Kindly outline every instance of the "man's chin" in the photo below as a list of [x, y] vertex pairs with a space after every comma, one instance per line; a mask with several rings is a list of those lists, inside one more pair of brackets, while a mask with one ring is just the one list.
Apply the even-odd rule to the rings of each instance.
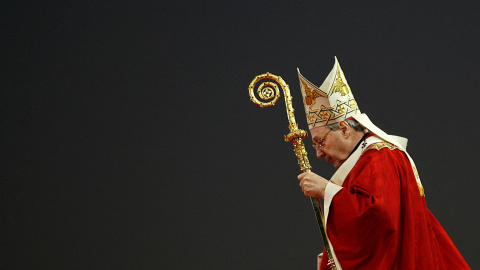
[[336, 169], [337, 169], [346, 161], [344, 160], [340, 161], [338, 160], [331, 162]]
[[327, 159], [326, 157], [325, 162], [326, 160], [329, 164], [330, 163], [337, 169], [339, 168], [341, 164], [337, 164], [339, 163], [332, 160], [329, 158]]
[[336, 169], [337, 169], [344, 163], [337, 160], [335, 160], [328, 158], [330, 159], [325, 160], [328, 162], [332, 164], [335, 168]]

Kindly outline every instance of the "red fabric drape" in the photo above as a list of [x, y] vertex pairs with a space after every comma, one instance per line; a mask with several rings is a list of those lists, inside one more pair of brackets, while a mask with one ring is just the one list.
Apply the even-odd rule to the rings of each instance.
[[[421, 197], [415, 177], [408, 159], [403, 151], [384, 148], [379, 150], [368, 150], [360, 158], [343, 183], [343, 189], [333, 197], [327, 224], [327, 232], [339, 262], [344, 270], [357, 269], [470, 269], [444, 230], [426, 206], [425, 197]], [[326, 269], [326, 258], [322, 262], [321, 269]]]

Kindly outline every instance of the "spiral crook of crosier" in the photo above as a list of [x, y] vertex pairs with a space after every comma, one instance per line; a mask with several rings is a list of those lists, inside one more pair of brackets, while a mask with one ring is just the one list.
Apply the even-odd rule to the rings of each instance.
[[[254, 78], [250, 84], [248, 88], [249, 90], [250, 100], [261, 107], [268, 107], [272, 106], [276, 103], [280, 96], [280, 91], [278, 85], [279, 83], [281, 87], [286, 84], [280, 76], [277, 76], [267, 72], [267, 73], [259, 75]], [[262, 80], [273, 80], [271, 81], [264, 81], [258, 86], [257, 91], [258, 97], [262, 100], [258, 100], [254, 92], [255, 85]]]

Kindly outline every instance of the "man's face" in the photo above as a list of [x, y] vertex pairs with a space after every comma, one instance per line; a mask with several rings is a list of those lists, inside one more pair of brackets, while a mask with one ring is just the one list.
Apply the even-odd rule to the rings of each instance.
[[350, 152], [348, 141], [343, 132], [339, 129], [335, 131], [331, 130], [326, 125], [321, 127], [314, 128], [310, 131], [312, 138], [313, 144], [318, 144], [321, 139], [321, 146], [317, 147], [316, 148], [317, 159], [325, 158], [326, 161], [333, 164], [335, 168], [339, 168], [348, 157]]

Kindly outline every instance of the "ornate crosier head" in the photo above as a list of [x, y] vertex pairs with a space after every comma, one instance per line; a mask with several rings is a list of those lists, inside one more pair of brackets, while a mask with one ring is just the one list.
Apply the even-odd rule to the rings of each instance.
[[[281, 87], [284, 93], [287, 114], [289, 125], [290, 133], [284, 136], [285, 141], [294, 143], [294, 150], [297, 156], [298, 162], [303, 172], [311, 169], [305, 149], [302, 140], [308, 136], [307, 132], [298, 128], [294, 115], [294, 110], [292, 106], [292, 97], [288, 86], [283, 79], [279, 76], [274, 75], [270, 73], [267, 73], [256, 76], [248, 86], [250, 98], [253, 102], [261, 107], [269, 107], [274, 105], [280, 96], [279, 86]], [[259, 101], [255, 95], [254, 89], [256, 84], [263, 80], [266, 80], [261, 83], [257, 89], [257, 93], [260, 98], [266, 101]]]
[[297, 69], [301, 88], [308, 126], [310, 130], [314, 128], [332, 124], [339, 122], [344, 119], [354, 115], [361, 113], [356, 102], [342, 70], [336, 57], [335, 58], [335, 63], [333, 68], [321, 86], [317, 87], [301, 75], [299, 70]]
[[[256, 76], [253, 80], [248, 88], [251, 101], [260, 106], [261, 107], [269, 107], [274, 105], [280, 96], [280, 92], [278, 86], [279, 83], [282, 88], [287, 85], [280, 76], [277, 76], [270, 73], [267, 73]], [[259, 98], [264, 101], [258, 100], [254, 92], [255, 85], [262, 80], [271, 80], [269, 81], [265, 81], [260, 84], [257, 89], [257, 93]]]
[[[254, 78], [250, 84], [248, 88], [251, 101], [260, 106], [261, 107], [269, 107], [274, 105], [280, 96], [280, 92], [279, 87], [283, 90], [285, 99], [287, 114], [289, 122], [289, 128], [291, 132], [295, 132], [299, 129], [294, 116], [294, 110], [292, 106], [292, 97], [290, 93], [289, 87], [281, 77], [272, 74], [267, 72], [267, 73], [259, 75]], [[258, 86], [257, 91], [258, 97], [264, 101], [258, 100], [254, 92], [255, 85], [261, 81], [264, 81]], [[287, 141], [291, 141], [290, 140], [286, 138]], [[287, 135], [289, 138], [291, 137]]]

